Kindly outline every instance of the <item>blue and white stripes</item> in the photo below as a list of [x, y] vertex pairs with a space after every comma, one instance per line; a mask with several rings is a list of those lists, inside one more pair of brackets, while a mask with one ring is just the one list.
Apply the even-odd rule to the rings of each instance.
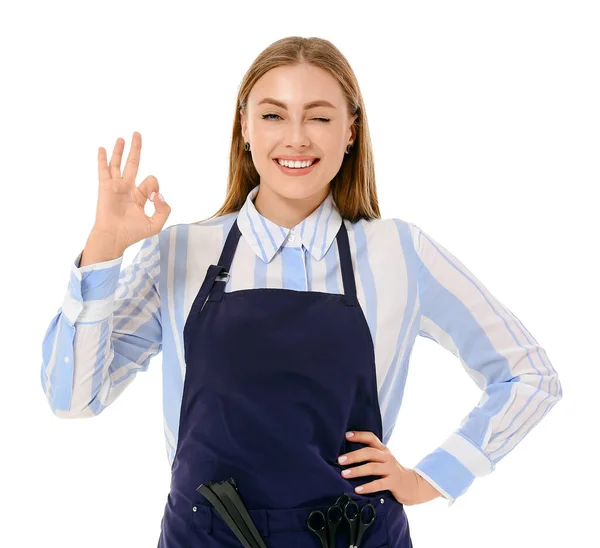
[[435, 451], [415, 466], [425, 477], [434, 480], [441, 475], [445, 482], [441, 485], [454, 499], [465, 491], [475, 478], [492, 472], [497, 462], [504, 458], [562, 397], [562, 389], [558, 377], [545, 352], [521, 323], [505, 306], [492, 296], [476, 277], [455, 257], [423, 231], [415, 226], [419, 266], [420, 334], [438, 342], [459, 358], [465, 370], [483, 392], [480, 402], [462, 422], [459, 428]]
[[383, 444], [389, 441], [401, 405], [411, 352], [417, 335], [431, 338], [454, 354], [482, 392], [482, 399], [444, 443], [414, 466], [415, 470], [437, 487], [452, 504], [476, 479], [493, 471], [496, 463], [507, 455], [562, 397], [561, 381], [541, 346], [512, 313], [492, 296], [466, 267], [417, 225], [398, 219], [361, 220], [355, 223], [342, 219], [330, 193], [320, 206], [292, 230], [279, 226], [259, 214], [252, 203], [260, 187], [254, 187], [240, 211], [199, 223], [173, 225], [146, 240], [130, 265], [121, 270], [122, 258], [78, 268], [81, 254], [76, 257], [62, 306], [50, 323], [43, 342], [42, 386], [54, 414], [64, 418], [93, 417], [113, 402], [136, 377], [137, 372], [146, 370], [152, 357], [162, 351], [164, 430], [168, 461], [173, 464], [185, 370], [182, 328], [209, 265], [217, 262], [227, 233], [237, 216], [242, 235], [233, 261], [225, 291], [268, 287], [334, 293], [343, 292], [336, 237], [341, 221], [346, 224], [355, 273], [358, 297], [374, 341], [379, 398], [384, 429]]

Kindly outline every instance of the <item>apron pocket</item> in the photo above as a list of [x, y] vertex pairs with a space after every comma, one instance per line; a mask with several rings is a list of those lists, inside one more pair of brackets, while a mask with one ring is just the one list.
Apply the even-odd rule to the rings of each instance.
[[214, 508], [205, 504], [195, 503], [191, 511], [192, 515], [190, 517], [188, 535], [189, 548], [240, 548], [241, 544], [237, 538]]
[[[248, 509], [249, 513], [261, 536], [271, 548], [321, 548], [321, 543], [318, 536], [308, 528], [307, 519], [314, 506], [285, 509]], [[198, 543], [197, 547], [216, 548], [239, 548], [240, 542], [215, 508], [204, 503], [195, 503], [191, 518], [191, 537]], [[379, 497], [355, 499], [361, 507], [368, 501], [375, 507], [376, 519], [366, 530], [361, 541], [361, 546], [377, 548], [389, 548], [390, 544], [386, 516], [390, 500], [386, 499], [384, 508]], [[338, 527], [336, 534], [336, 545], [340, 548], [347, 548], [349, 544], [349, 531], [347, 523], [343, 521]], [[328, 507], [318, 507], [325, 512]], [[195, 544], [190, 548], [196, 548]]]

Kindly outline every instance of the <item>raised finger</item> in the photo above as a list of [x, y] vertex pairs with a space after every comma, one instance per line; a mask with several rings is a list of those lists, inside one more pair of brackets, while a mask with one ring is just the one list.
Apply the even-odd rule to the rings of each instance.
[[124, 139], [118, 138], [115, 144], [111, 158], [110, 162], [109, 167], [111, 178], [116, 179], [120, 179], [121, 177], [120, 165], [124, 148]]
[[132, 142], [125, 167], [123, 173], [123, 178], [134, 182], [137, 174], [140, 160], [141, 146], [141, 135], [137, 132], [133, 132]]
[[110, 174], [107, 162], [106, 150], [102, 147], [99, 147], [98, 152], [98, 176], [100, 181], [103, 180], [110, 179]]

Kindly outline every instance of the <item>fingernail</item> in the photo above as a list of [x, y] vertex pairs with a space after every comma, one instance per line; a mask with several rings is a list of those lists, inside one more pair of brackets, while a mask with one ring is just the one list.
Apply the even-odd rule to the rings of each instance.
[[354, 435], [354, 433], [352, 432], [346, 432], [346, 436], [349, 437], [355, 436]]
[[165, 201], [163, 196], [160, 192], [158, 195], [159, 199], [163, 202]]
[[156, 193], [156, 192], [153, 191], [150, 196], [150, 198], [149, 196], [150, 201], [154, 201], [154, 197]]
[[340, 456], [338, 460], [340, 464], [341, 463], [342, 463], [346, 461], [347, 459], [347, 457], [345, 456], [341, 456], [341, 458]]

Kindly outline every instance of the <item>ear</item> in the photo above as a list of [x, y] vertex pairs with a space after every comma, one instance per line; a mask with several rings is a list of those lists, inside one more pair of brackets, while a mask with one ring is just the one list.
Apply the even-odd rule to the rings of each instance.
[[352, 118], [351, 124], [350, 127], [351, 135], [351, 139], [353, 143], [356, 141], [356, 127], [355, 122], [358, 117], [358, 114], [355, 114]]
[[242, 135], [244, 139], [244, 141], [248, 141], [246, 133], [247, 131], [247, 121], [245, 116], [242, 110], [240, 109], [239, 114], [240, 112], [240, 120]]

